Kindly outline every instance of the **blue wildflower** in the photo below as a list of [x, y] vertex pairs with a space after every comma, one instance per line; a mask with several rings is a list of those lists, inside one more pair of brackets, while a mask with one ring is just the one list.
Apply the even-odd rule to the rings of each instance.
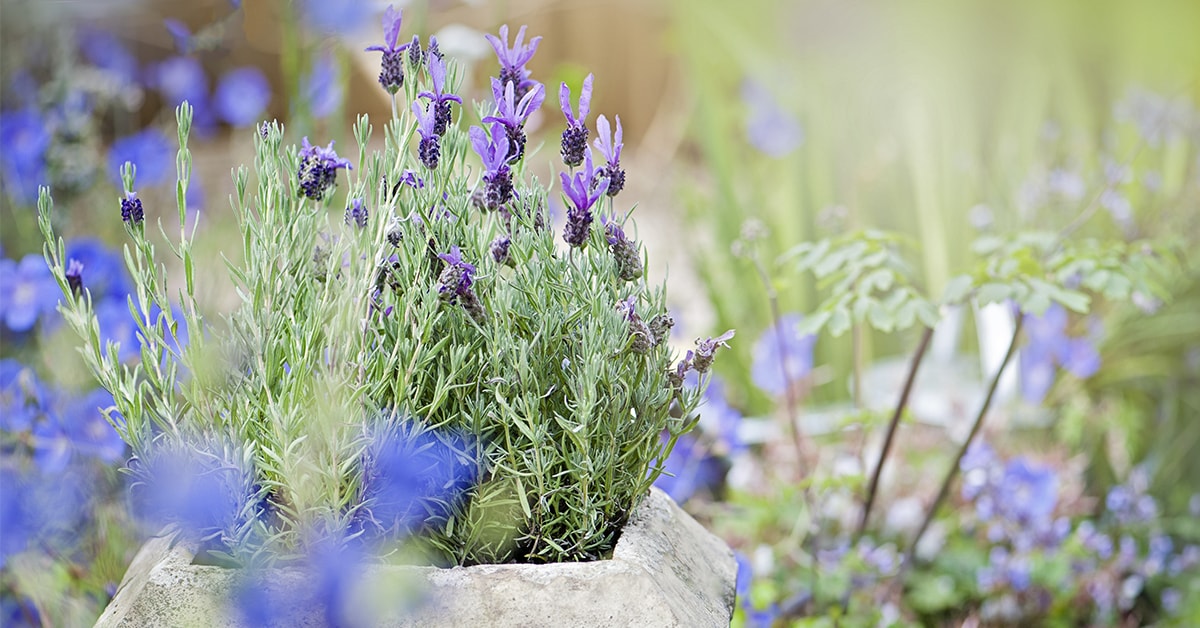
[[325, 0], [299, 0], [298, 4], [302, 20], [306, 27], [314, 31], [329, 34], [349, 34], [357, 32], [363, 28], [373, 11], [375, 3], [369, 0], [340, 0], [333, 2]]
[[174, 43], [175, 49], [180, 55], [187, 55], [191, 53], [193, 49], [193, 34], [190, 28], [185, 24], [179, 20], [171, 18], [163, 19], [163, 24], [171, 35]]
[[745, 120], [745, 134], [751, 145], [769, 157], [780, 158], [789, 154], [802, 144], [804, 137], [803, 132], [795, 118], [783, 110], [766, 86], [754, 80], [745, 80], [742, 86], [742, 99], [748, 110]]
[[1058, 487], [1058, 476], [1052, 468], [1032, 464], [1023, 458], [1013, 458], [1006, 464], [1000, 486], [1002, 495], [997, 504], [1009, 520], [1024, 525], [1047, 522], [1057, 505]]
[[300, 186], [304, 195], [313, 200], [321, 200], [328, 191], [335, 185], [336, 175], [336, 170], [341, 168], [352, 169], [350, 162], [339, 157], [333, 149], [333, 140], [324, 148], [311, 145], [306, 135], [302, 140], [302, 148], [300, 152], [300, 164], [297, 174]]
[[[718, 492], [727, 471], [724, 461], [710, 454], [702, 444], [693, 436], [686, 434], [678, 438], [674, 447], [662, 464], [664, 472], [655, 481], [655, 485], [666, 493], [677, 503], [682, 504], [698, 493], [704, 491], [712, 493]], [[669, 434], [662, 432], [661, 439], [665, 445], [669, 439]]]
[[214, 92], [213, 105], [219, 117], [230, 125], [239, 127], [251, 125], [259, 121], [271, 100], [271, 91], [269, 83], [262, 71], [254, 67], [243, 67], [228, 71], [221, 78]]
[[37, 202], [37, 187], [47, 182], [45, 155], [50, 145], [51, 135], [41, 115], [33, 107], [14, 111], [0, 112], [0, 145], [5, 147], [0, 153], [0, 180], [8, 196], [15, 202], [28, 205]]
[[333, 114], [342, 103], [344, 97], [344, 93], [339, 70], [331, 56], [326, 53], [317, 57], [312, 66], [311, 70], [303, 82], [303, 92], [311, 113], [316, 118], [321, 119]]
[[96, 29], [87, 29], [79, 35], [79, 46], [84, 57], [89, 63], [119, 79], [123, 84], [130, 85], [135, 84], [138, 71], [138, 60], [121, 41], [110, 32]]
[[[390, 4], [382, 17], [385, 45], [369, 46], [365, 51], [377, 51], [383, 53], [379, 82], [389, 94], [395, 95], [404, 84], [404, 64], [403, 51], [408, 47], [408, 43], [397, 45], [402, 24], [402, 10], [396, 10]], [[331, 4], [326, 1], [318, 4]]]
[[96, 303], [108, 296], [113, 296], [123, 301], [126, 295], [132, 291], [132, 284], [120, 253], [110, 248], [99, 239], [90, 237], [74, 238], [67, 242], [65, 248], [66, 258], [78, 260], [87, 272], [87, 288]]
[[0, 260], [0, 316], [8, 329], [18, 333], [27, 331], [33, 327], [41, 316], [54, 312], [58, 301], [57, 284], [41, 255], [31, 254], [22, 258], [19, 263], [8, 259]]
[[135, 321], [130, 315], [126, 302], [123, 297], [105, 298], [95, 306], [95, 312], [102, 342], [106, 344], [112, 342], [118, 345], [118, 361], [125, 362], [140, 355], [140, 342]]
[[806, 378], [813, 369], [813, 352], [817, 337], [811, 334], [802, 335], [798, 330], [802, 317], [798, 314], [786, 314], [764, 332], [756, 342], [752, 354], [751, 378], [755, 385], [774, 396], [780, 397], [790, 388]]

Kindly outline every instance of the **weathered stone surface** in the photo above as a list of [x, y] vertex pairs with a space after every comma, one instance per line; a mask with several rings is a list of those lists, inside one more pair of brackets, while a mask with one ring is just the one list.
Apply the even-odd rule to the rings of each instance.
[[[696, 522], [663, 493], [655, 488], [637, 509], [622, 534], [611, 560], [543, 565], [485, 565], [444, 569], [422, 567], [370, 566], [361, 581], [371, 585], [361, 604], [355, 604], [352, 625], [408, 627], [443, 626], [520, 626], [524, 627], [593, 626], [701, 627], [729, 625], [733, 607], [736, 564], [730, 549]], [[226, 604], [242, 576], [237, 570], [193, 564], [193, 551], [164, 537], [149, 540], [134, 559], [116, 595], [96, 625], [103, 627], [163, 626], [241, 626], [226, 610]], [[282, 591], [304, 590], [307, 575], [298, 570], [282, 569], [269, 571], [270, 587]], [[324, 613], [318, 611], [287, 619], [288, 626], [325, 626]]]

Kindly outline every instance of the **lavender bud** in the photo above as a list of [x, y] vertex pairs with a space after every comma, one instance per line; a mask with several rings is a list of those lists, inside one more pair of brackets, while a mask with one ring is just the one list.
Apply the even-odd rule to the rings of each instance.
[[671, 330], [675, 323], [674, 319], [668, 314], [661, 314], [654, 317], [649, 324], [655, 346], [662, 344], [669, 336]]
[[429, 137], [421, 139], [418, 148], [419, 156], [425, 167], [431, 170], [435, 170], [439, 162], [440, 154], [440, 141], [439, 136], [434, 135]]
[[418, 35], [414, 35], [412, 40], [408, 48], [409, 64], [414, 68], [418, 68], [423, 64], [424, 58], [423, 52], [422, 52], [420, 39]]
[[136, 192], [127, 192], [121, 200], [121, 206], [122, 220], [127, 223], [134, 224], [142, 223], [144, 220], [144, 210], [141, 200], [137, 198]]
[[365, 207], [361, 198], [354, 198], [350, 206], [345, 209], [345, 223], [348, 225], [355, 225], [360, 228], [365, 228], [368, 220], [368, 209]]
[[585, 125], [572, 125], [563, 131], [561, 142], [561, 154], [564, 162], [567, 166], [574, 167], [580, 166], [584, 160], [589, 131]]
[[65, 277], [73, 294], [78, 295], [82, 289], [82, 275], [84, 268], [84, 264], [73, 258], [69, 260], [68, 266], [65, 272]]
[[511, 237], [506, 236], [501, 236], [494, 239], [490, 246], [490, 252], [495, 262], [499, 264], [515, 267], [515, 263], [510, 254]]
[[383, 54], [379, 78], [379, 82], [389, 94], [395, 95], [403, 86], [404, 80], [404, 61], [402, 51], [388, 51]]
[[606, 194], [610, 197], [615, 197], [623, 188], [625, 184], [625, 171], [617, 165], [606, 165], [601, 171], [599, 177], [607, 177], [609, 181], [609, 185]]

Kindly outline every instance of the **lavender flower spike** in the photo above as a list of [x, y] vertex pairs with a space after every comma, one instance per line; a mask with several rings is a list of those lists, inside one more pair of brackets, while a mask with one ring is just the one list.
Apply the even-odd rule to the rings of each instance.
[[137, 196], [136, 192], [126, 192], [124, 196], [120, 201], [122, 217], [124, 222], [132, 224], [138, 224], [144, 222], [144, 210], [142, 202]]
[[504, 125], [510, 146], [509, 162], [515, 162], [523, 157], [526, 143], [526, 136], [523, 130], [523, 126], [531, 114], [539, 108], [544, 100], [545, 91], [543, 84], [537, 83], [517, 102], [512, 81], [502, 85], [499, 80], [492, 77], [492, 87], [496, 105], [496, 111], [493, 115], [483, 118], [482, 122], [498, 122]]
[[511, 47], [508, 46], [508, 25], [502, 25], [499, 30], [499, 38], [490, 34], [485, 36], [495, 51], [501, 66], [501, 70], [499, 79], [502, 85], [512, 82], [520, 99], [533, 87], [534, 82], [528, 78], [531, 72], [523, 66], [533, 57], [542, 38], [538, 36], [531, 39], [528, 44], [523, 44], [526, 26], [520, 28]]
[[573, 247], [585, 247], [593, 217], [590, 209], [608, 189], [609, 182], [607, 178], [596, 178], [599, 172], [594, 168], [590, 150], [585, 153], [585, 166], [583, 170], [570, 176], [566, 173], [560, 173], [564, 193], [575, 207], [567, 212], [567, 223], [564, 229], [564, 240]]
[[735, 333], [734, 330], [730, 330], [715, 338], [710, 337], [704, 340], [696, 339], [697, 346], [692, 364], [692, 368], [699, 373], [703, 373], [710, 369], [717, 347], [729, 347], [726, 341], [732, 339]]
[[444, 134], [451, 120], [450, 102], [456, 102], [462, 104], [462, 99], [458, 95], [444, 93], [446, 76], [446, 70], [445, 63], [439, 55], [430, 55], [427, 64], [429, 74], [433, 87], [433, 91], [423, 91], [417, 95], [421, 98], [427, 98], [431, 100], [431, 104], [434, 108], [435, 118], [435, 133], [440, 136]]
[[616, 132], [612, 134], [608, 120], [604, 115], [600, 115], [597, 121], [597, 137], [594, 143], [596, 148], [605, 158], [607, 162], [603, 169], [604, 175], [608, 177], [610, 182], [607, 193], [610, 197], [614, 197], [623, 189], [625, 182], [625, 171], [620, 167], [623, 133], [619, 116], [615, 116]]
[[579, 97], [579, 115], [575, 116], [570, 103], [570, 90], [565, 82], [561, 84], [559, 96], [561, 109], [569, 126], [563, 131], [561, 143], [561, 153], [565, 164], [571, 167], [579, 166], [583, 161], [588, 139], [588, 130], [585, 124], [586, 119], [590, 111], [590, 104], [593, 82], [593, 75], [589, 74], [584, 80]]
[[473, 126], [468, 130], [472, 146], [476, 153], [480, 155], [485, 170], [483, 175], [484, 191], [484, 206], [488, 209], [495, 210], [511, 200], [513, 195], [511, 171], [507, 165], [509, 149], [509, 144], [504, 125], [495, 122], [491, 129], [491, 139], [481, 127]]
[[422, 163], [430, 170], [436, 169], [440, 155], [440, 138], [435, 129], [436, 123], [436, 102], [430, 103], [428, 108], [423, 108], [419, 102], [412, 102], [412, 110], [417, 120], [417, 130], [421, 137], [418, 149], [418, 153]]
[[297, 174], [301, 190], [306, 197], [315, 200], [321, 200], [327, 191], [334, 186], [336, 177], [336, 170], [340, 168], [353, 169], [348, 160], [340, 158], [333, 149], [333, 141], [326, 147], [312, 146], [306, 135], [302, 140], [302, 148], [300, 152], [300, 164]]
[[404, 59], [403, 52], [410, 44], [408, 43], [397, 45], [402, 23], [402, 11], [394, 9], [390, 4], [382, 18], [385, 45], [370, 46], [364, 50], [369, 51], [378, 51], [383, 53], [382, 65], [379, 77], [379, 82], [390, 94], [395, 95], [403, 85], [404, 79]]

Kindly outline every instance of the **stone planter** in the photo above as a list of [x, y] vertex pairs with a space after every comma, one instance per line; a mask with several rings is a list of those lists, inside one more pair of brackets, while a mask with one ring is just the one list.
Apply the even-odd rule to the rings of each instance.
[[[732, 615], [737, 564], [730, 549], [655, 488], [635, 511], [622, 533], [611, 560], [540, 565], [484, 565], [446, 569], [381, 565], [367, 567], [362, 582], [393, 583], [404, 591], [375, 590], [388, 600], [416, 597], [422, 602], [402, 609], [379, 607], [364, 612], [363, 623], [374, 626], [626, 626], [683, 627], [728, 626]], [[148, 541], [138, 553], [97, 626], [239, 626], [238, 620], [230, 616], [225, 606], [238, 581], [238, 570], [193, 564], [193, 552], [181, 542], [173, 546], [169, 538], [161, 537]], [[303, 572], [279, 568], [270, 574], [272, 587], [302, 586]], [[296, 625], [325, 626], [324, 614], [317, 609]]]

